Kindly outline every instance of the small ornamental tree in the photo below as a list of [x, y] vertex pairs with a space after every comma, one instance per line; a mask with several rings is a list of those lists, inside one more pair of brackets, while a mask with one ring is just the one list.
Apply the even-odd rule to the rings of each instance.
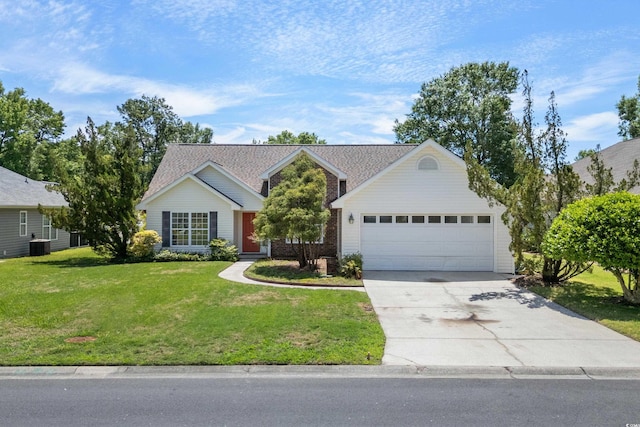
[[546, 235], [542, 247], [545, 255], [557, 259], [561, 258], [577, 262], [597, 262], [606, 270], [612, 272], [621, 286], [625, 300], [635, 304], [640, 304], [640, 293], [638, 286], [640, 271], [640, 196], [624, 192], [619, 192], [583, 199], [567, 206], [554, 221]]
[[263, 209], [258, 212], [254, 221], [256, 236], [262, 240], [272, 240], [283, 239], [290, 243], [297, 256], [301, 269], [309, 264], [315, 268], [318, 256], [318, 242], [321, 238], [324, 227], [331, 213], [324, 206], [326, 195], [326, 178], [323, 171], [315, 166], [313, 162], [304, 153], [290, 165], [282, 170], [282, 180], [276, 187], [272, 188], [269, 195], [264, 202]]
[[78, 231], [86, 238], [92, 248], [97, 252], [119, 260], [126, 259], [131, 240], [139, 228], [136, 205], [143, 193], [141, 179], [140, 152], [132, 129], [119, 124], [113, 125], [109, 123], [97, 127], [89, 117], [85, 130], [78, 130], [76, 138], [81, 154], [81, 159], [76, 172], [72, 175], [64, 169], [65, 163], [57, 164], [59, 183], [51, 186], [63, 195], [69, 206], [61, 209], [41, 209], [42, 212], [52, 217], [53, 222], [57, 227], [70, 231]]

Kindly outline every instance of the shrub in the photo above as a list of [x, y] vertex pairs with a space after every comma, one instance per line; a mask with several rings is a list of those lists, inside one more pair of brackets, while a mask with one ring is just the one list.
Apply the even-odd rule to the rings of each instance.
[[340, 258], [340, 275], [349, 278], [362, 279], [362, 265], [363, 267], [362, 255], [359, 253], [355, 253], [351, 254], [347, 254]]
[[208, 254], [199, 253], [177, 252], [172, 252], [166, 249], [164, 249], [158, 253], [154, 256], [153, 260], [159, 262], [182, 261], [208, 261], [210, 258]]
[[239, 259], [238, 250], [236, 246], [231, 244], [225, 239], [214, 239], [209, 242], [210, 254], [210, 259], [213, 261], [229, 261], [234, 262]]
[[153, 256], [154, 250], [154, 246], [162, 241], [161, 238], [155, 230], [144, 230], [136, 233], [133, 237], [129, 250], [129, 254], [133, 257], [139, 259], [149, 259]]
[[518, 264], [516, 269], [518, 273], [530, 276], [534, 275], [541, 272], [543, 267], [544, 261], [539, 255], [535, 254], [531, 254], [531, 255], [523, 257], [522, 261]]

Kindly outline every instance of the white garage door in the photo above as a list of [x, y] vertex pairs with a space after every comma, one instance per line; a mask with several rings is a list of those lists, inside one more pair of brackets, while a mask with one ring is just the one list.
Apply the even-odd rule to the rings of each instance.
[[485, 215], [442, 215], [436, 214], [414, 215], [404, 215], [366, 214], [360, 219], [361, 227], [361, 251], [365, 270], [432, 270], [455, 271], [493, 271], [494, 260], [493, 249], [493, 217]]

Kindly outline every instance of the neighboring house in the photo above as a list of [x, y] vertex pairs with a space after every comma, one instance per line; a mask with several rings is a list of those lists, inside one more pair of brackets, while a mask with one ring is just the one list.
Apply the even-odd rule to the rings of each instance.
[[30, 255], [30, 241], [36, 239], [43, 239], [50, 240], [50, 251], [65, 249], [70, 247], [70, 234], [64, 231], [54, 228], [49, 217], [43, 215], [38, 212], [38, 205], [49, 208], [54, 208], [68, 205], [64, 198], [61, 194], [46, 190], [47, 182], [35, 181], [0, 166], [0, 258], [6, 258]]
[[[627, 172], [633, 170], [633, 165], [635, 160], [640, 161], [640, 138], [637, 138], [620, 142], [599, 151], [599, 156], [606, 168], [612, 168], [613, 179], [617, 183], [627, 178]], [[582, 181], [591, 184], [595, 183], [593, 178], [587, 169], [592, 164], [590, 156], [579, 160], [572, 164], [573, 169], [580, 177]], [[640, 186], [636, 186], [630, 190], [631, 193], [640, 194]]]
[[254, 230], [252, 221], [270, 190], [280, 182], [282, 169], [293, 162], [301, 153], [307, 154], [327, 176], [327, 205], [332, 212], [321, 245], [321, 255], [331, 256], [362, 252], [365, 269], [490, 271], [512, 273], [515, 268], [509, 248], [510, 236], [500, 218], [502, 207], [491, 207], [468, 188], [464, 161], [432, 140], [419, 145], [394, 144], [386, 145], [234, 145], [170, 144], [165, 155], [138, 208], [147, 212], [147, 228], [157, 230], [163, 238], [162, 246], [177, 251], [203, 250], [208, 240], [215, 237], [227, 239], [237, 245], [242, 253], [252, 253], [278, 257], [292, 256], [289, 246], [280, 241], [260, 246], [249, 238]]

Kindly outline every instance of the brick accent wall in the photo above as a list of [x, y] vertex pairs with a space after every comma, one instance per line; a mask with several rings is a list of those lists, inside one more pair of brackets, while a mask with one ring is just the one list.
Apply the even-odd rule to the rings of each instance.
[[[330, 211], [331, 215], [325, 227], [324, 243], [319, 246], [319, 256], [326, 256], [335, 257], [337, 253], [338, 243], [338, 210], [332, 209]], [[325, 169], [318, 165], [315, 166], [319, 168], [324, 172], [327, 183], [327, 195], [325, 201], [325, 206], [327, 206], [339, 197], [339, 183], [337, 177]], [[295, 254], [291, 246], [284, 241], [271, 241], [271, 256], [278, 258], [294, 258]], [[278, 185], [282, 179], [281, 172], [278, 172], [270, 177], [269, 184], [270, 189]]]

